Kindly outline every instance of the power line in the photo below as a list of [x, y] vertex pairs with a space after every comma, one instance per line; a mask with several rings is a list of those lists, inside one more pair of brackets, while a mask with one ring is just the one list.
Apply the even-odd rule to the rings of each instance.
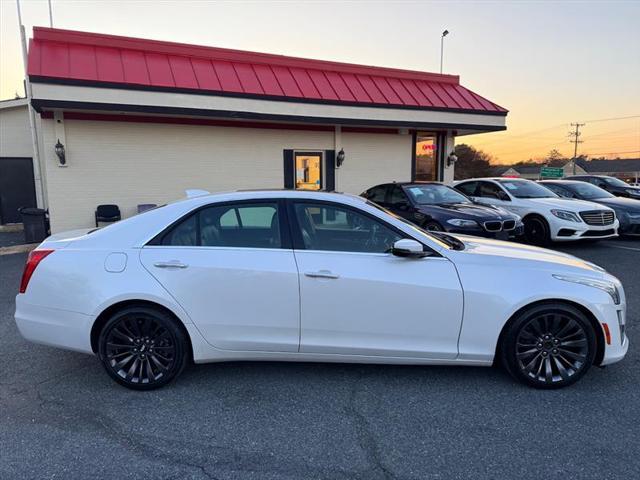
[[[542, 129], [525, 132], [514, 135], [508, 136], [510, 132], [505, 132], [505, 137], [500, 139], [494, 140], [486, 143], [478, 142], [479, 147], [489, 146], [494, 144], [503, 142], [506, 140], [511, 140], [516, 138], [525, 137], [535, 134], [561, 128], [566, 126], [567, 122], [558, 124]], [[640, 115], [631, 115], [633, 116], [615, 117], [593, 119], [584, 121], [585, 123], [600, 122], [623, 120], [638, 118], [640, 118]]]
[[640, 150], [634, 150], [630, 151], [625, 151], [605, 152], [591, 152], [584, 155], [595, 155], [593, 154], [600, 155], [608, 155], [619, 154], [636, 153], [640, 153]]
[[591, 123], [598, 122], [609, 121], [622, 120], [627, 119], [640, 118], [640, 115], [632, 115], [634, 116], [618, 117], [606, 118], [602, 119], [586, 120], [585, 122]]

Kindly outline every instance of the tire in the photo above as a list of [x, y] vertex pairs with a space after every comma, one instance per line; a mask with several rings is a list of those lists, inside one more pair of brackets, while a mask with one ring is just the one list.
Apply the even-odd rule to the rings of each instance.
[[596, 335], [589, 319], [579, 310], [572, 306], [560, 303], [546, 303], [527, 309], [514, 318], [503, 335], [499, 350], [501, 363], [512, 376], [521, 382], [532, 387], [542, 389], [554, 389], [568, 386], [579, 380], [588, 370], [593, 363], [597, 347]]
[[550, 229], [546, 220], [542, 217], [534, 215], [525, 218], [523, 222], [524, 224], [524, 238], [526, 242], [534, 245], [543, 247], [546, 246], [550, 243]]
[[434, 221], [428, 221], [423, 223], [422, 228], [428, 231], [435, 231], [444, 232], [445, 230], [438, 222]]
[[99, 357], [108, 374], [121, 385], [134, 390], [150, 390], [164, 386], [178, 376], [187, 364], [189, 352], [187, 337], [173, 316], [159, 309], [145, 306], [131, 306], [115, 312], [105, 324], [100, 333], [98, 341], [98, 351]]

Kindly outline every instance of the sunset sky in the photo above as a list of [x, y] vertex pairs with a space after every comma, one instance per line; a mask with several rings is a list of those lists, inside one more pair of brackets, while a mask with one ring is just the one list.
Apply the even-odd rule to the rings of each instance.
[[[437, 72], [439, 68], [440, 34], [446, 28], [452, 33], [445, 39], [444, 73], [459, 74], [463, 85], [511, 110], [507, 119], [508, 131], [460, 138], [456, 141], [469, 143], [494, 156], [497, 164], [542, 157], [553, 148], [570, 157], [574, 151], [566, 135], [572, 122], [586, 123], [578, 152], [599, 157], [640, 157], [640, 1], [565, 2], [449, 1], [232, 1], [73, 1], [53, 0], [54, 27], [166, 40], [314, 58]], [[15, 0], [0, 0], [0, 99], [13, 98], [16, 92], [22, 95], [23, 72]], [[48, 26], [47, 0], [22, 0], [23, 18], [29, 36], [34, 25]]]

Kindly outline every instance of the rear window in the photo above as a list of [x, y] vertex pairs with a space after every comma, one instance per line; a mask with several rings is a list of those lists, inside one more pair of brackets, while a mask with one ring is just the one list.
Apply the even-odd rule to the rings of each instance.
[[282, 242], [277, 202], [261, 202], [257, 203], [229, 204], [204, 208], [180, 221], [161, 237], [160, 245], [167, 246], [241, 247], [248, 248], [282, 248]]

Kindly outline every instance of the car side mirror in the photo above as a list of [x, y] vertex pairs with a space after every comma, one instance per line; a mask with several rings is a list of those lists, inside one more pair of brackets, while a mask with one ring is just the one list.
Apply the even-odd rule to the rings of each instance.
[[422, 258], [430, 255], [425, 251], [423, 245], [419, 242], [415, 240], [411, 239], [403, 239], [396, 241], [393, 245], [391, 252], [394, 256], [409, 258]]
[[497, 196], [498, 199], [502, 201], [510, 201], [510, 199], [509, 195], [502, 191], [498, 191]]

